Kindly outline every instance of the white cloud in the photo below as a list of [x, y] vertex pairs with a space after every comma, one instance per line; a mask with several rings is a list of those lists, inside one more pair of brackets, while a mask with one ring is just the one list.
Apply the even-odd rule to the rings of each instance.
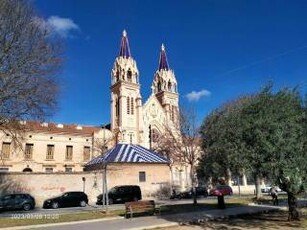
[[202, 97], [209, 97], [211, 96], [211, 92], [207, 90], [203, 90], [199, 91], [193, 91], [187, 94], [186, 97], [188, 100], [188, 101], [192, 102], [193, 101], [197, 101]]
[[72, 21], [74, 20], [67, 18], [63, 18], [56, 16], [52, 16], [48, 18], [47, 23], [50, 26], [58, 33], [62, 36], [65, 37], [67, 37], [71, 31], [76, 30], [80, 30], [79, 26]]

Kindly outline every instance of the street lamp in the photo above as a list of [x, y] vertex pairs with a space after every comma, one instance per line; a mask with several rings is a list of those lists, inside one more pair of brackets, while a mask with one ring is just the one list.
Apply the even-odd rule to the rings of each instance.
[[83, 185], [83, 192], [85, 192], [85, 184], [86, 178], [84, 177], [82, 177]]

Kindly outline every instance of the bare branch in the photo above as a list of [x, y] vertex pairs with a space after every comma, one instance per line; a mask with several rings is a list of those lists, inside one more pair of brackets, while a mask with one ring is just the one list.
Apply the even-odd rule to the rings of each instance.
[[[56, 109], [58, 89], [58, 82], [55, 76], [58, 72], [61, 66], [62, 60], [61, 54], [62, 50], [62, 44], [59, 40], [46, 25], [43, 20], [36, 16], [34, 10], [27, 0], [2, 0], [0, 3], [0, 130], [7, 132], [11, 132], [14, 130], [23, 130], [23, 126], [21, 126], [17, 120], [42, 119], [52, 114]], [[12, 135], [17, 137], [18, 135]]]

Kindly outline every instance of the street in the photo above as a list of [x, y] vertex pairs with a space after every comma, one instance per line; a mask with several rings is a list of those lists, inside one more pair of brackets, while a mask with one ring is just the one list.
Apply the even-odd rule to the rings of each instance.
[[[85, 207], [70, 207], [66, 208], [50, 209], [44, 209], [40, 207], [35, 208], [34, 210], [26, 211], [21, 210], [7, 211], [0, 212], [0, 217], [9, 217], [17, 219], [19, 217], [17, 216], [22, 216], [26, 215], [35, 217], [37, 215], [46, 215], [51, 217], [56, 214], [56, 215], [73, 213], [80, 212], [91, 211], [100, 210], [104, 210], [103, 205], [98, 205], [90, 204]], [[165, 205], [171, 205], [180, 204], [191, 203], [193, 199], [184, 199], [180, 200], [174, 199], [176, 200], [159, 200], [155, 203]], [[124, 209], [124, 204], [114, 204], [108, 206], [109, 211], [110, 210], [119, 210]], [[205, 201], [216, 199], [215, 197], [207, 197], [205, 198], [198, 198], [199, 203], [200, 202], [207, 202]]]

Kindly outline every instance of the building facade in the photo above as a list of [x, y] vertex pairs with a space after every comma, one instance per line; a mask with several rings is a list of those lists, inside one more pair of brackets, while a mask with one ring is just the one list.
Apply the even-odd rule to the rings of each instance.
[[[131, 53], [127, 34], [125, 30], [122, 35], [119, 52], [118, 56], [115, 59], [111, 72], [111, 81], [110, 92], [111, 96], [110, 111], [110, 125], [101, 127], [73, 125], [67, 124], [43, 123], [32, 121], [22, 121], [26, 131], [22, 142], [16, 145], [12, 141], [9, 135], [4, 133], [0, 137], [2, 141], [1, 152], [1, 160], [0, 171], [19, 172], [45, 172], [49, 173], [56, 172], [82, 172], [85, 164], [94, 157], [104, 153], [108, 149], [118, 143], [137, 144], [149, 148], [155, 145], [157, 137], [165, 131], [165, 127], [175, 129], [178, 121], [179, 105], [179, 98], [177, 81], [174, 73], [169, 66], [167, 58], [165, 46], [162, 44], [160, 51], [158, 66], [156, 71], [153, 75], [150, 97], [144, 103], [141, 94], [140, 76], [136, 61]], [[186, 186], [189, 182], [188, 166], [183, 168], [173, 167], [171, 170], [171, 177], [174, 183]]]

